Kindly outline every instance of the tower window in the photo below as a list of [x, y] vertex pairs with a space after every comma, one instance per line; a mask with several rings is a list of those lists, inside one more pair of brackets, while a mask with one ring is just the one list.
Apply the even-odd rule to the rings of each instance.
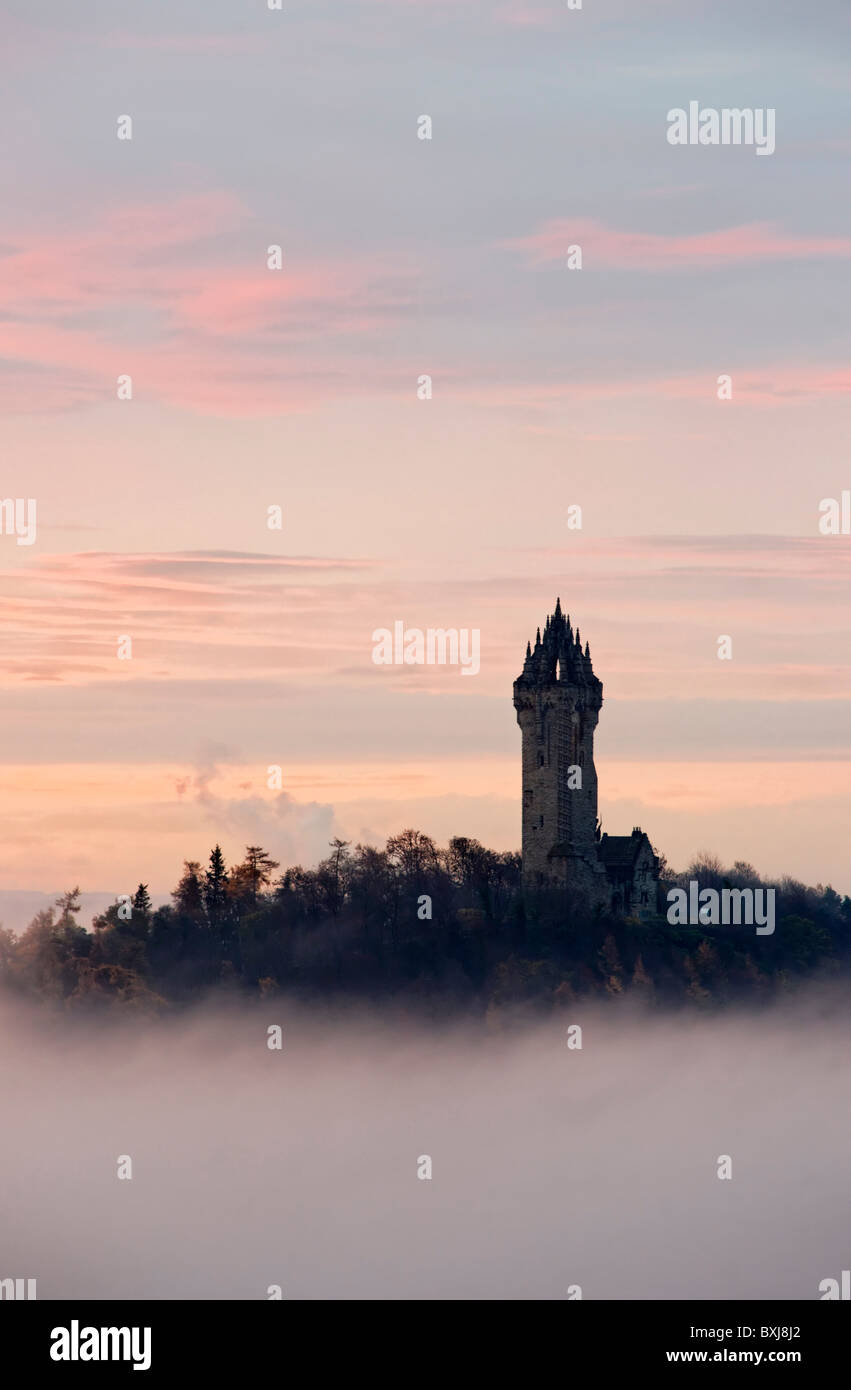
[[544, 817], [545, 816], [541, 815], [539, 821], [539, 825], [542, 829], [544, 825]]
[[543, 751], [539, 755], [539, 767], [543, 767], [545, 763], [545, 759]]

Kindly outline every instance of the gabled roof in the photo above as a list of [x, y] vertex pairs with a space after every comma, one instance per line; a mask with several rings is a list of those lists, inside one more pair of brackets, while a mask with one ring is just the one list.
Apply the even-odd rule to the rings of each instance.
[[606, 868], [633, 868], [645, 843], [649, 844], [646, 834], [637, 829], [629, 836], [613, 836], [603, 834], [597, 846], [600, 859]]

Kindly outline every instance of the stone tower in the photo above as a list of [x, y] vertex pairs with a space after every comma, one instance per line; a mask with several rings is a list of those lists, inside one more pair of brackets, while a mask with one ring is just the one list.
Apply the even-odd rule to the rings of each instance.
[[543, 637], [539, 628], [534, 649], [528, 644], [522, 673], [514, 683], [513, 700], [522, 734], [522, 869], [525, 889], [562, 886], [591, 906], [609, 906], [611, 891], [598, 850], [597, 779], [593, 755], [593, 740], [603, 697], [603, 686], [593, 671], [588, 643], [583, 650], [578, 629], [575, 634], [557, 599], [554, 614], [546, 619]]

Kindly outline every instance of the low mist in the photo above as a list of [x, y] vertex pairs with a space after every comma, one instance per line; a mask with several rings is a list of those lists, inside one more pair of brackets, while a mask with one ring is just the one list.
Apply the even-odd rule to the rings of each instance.
[[[643, 1015], [620, 1005], [572, 1006], [553, 1019], [496, 1032], [482, 1024], [437, 1028], [342, 1011], [310, 1011], [276, 999], [248, 1009], [212, 1005], [177, 1022], [92, 1024], [3, 1005], [0, 1020], [0, 1277], [37, 1278], [39, 1298], [183, 1298], [266, 1299], [269, 1285], [280, 1285], [283, 1299], [566, 1299], [569, 1286], [580, 1285], [584, 1299], [819, 1299], [819, 1282], [849, 1267], [848, 1176], [851, 1166], [849, 1023], [843, 1000], [821, 990], [754, 1013]], [[582, 1050], [567, 1048], [567, 1028], [582, 1025]], [[267, 1028], [283, 1027], [282, 1050], [267, 1047]], [[721, 1154], [732, 1158], [732, 1181], [716, 1176]], [[431, 1156], [433, 1178], [418, 1179], [418, 1159]], [[121, 1155], [132, 1159], [132, 1180], [117, 1178]]]

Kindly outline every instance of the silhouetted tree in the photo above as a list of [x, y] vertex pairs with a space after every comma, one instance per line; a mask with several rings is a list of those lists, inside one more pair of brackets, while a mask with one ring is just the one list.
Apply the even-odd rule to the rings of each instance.
[[184, 861], [184, 872], [172, 895], [176, 912], [194, 921], [200, 921], [204, 914], [204, 900], [200, 861]]
[[225, 917], [227, 901], [228, 874], [223, 854], [218, 843], [211, 852], [208, 868], [205, 874], [203, 895], [205, 908], [208, 920], [211, 926], [216, 927], [221, 926]]
[[239, 903], [246, 902], [255, 907], [257, 903], [258, 894], [270, 885], [274, 870], [280, 867], [278, 861], [274, 861], [265, 849], [259, 846], [247, 846], [245, 861], [231, 870], [229, 885], [231, 897]]
[[132, 908], [133, 916], [141, 918], [146, 924], [151, 914], [152, 905], [148, 890], [147, 885], [140, 883], [132, 899]]

